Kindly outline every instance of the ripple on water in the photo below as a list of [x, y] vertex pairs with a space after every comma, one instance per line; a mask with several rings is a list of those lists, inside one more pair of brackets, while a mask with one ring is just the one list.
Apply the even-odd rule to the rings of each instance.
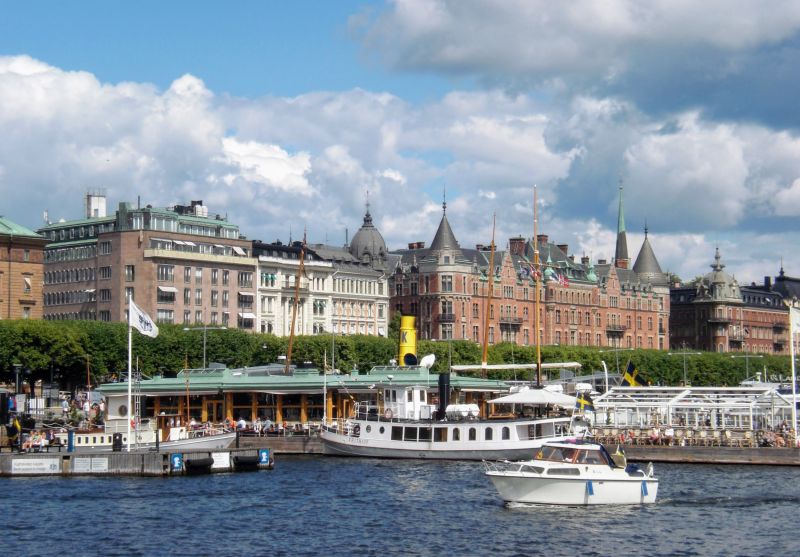
[[486, 556], [561, 555], [601, 556], [616, 555], [796, 555], [795, 536], [787, 536], [787, 527], [800, 502], [800, 492], [794, 468], [729, 466], [659, 465], [656, 470], [660, 481], [658, 504], [645, 506], [571, 508], [526, 506], [506, 507], [482, 473], [481, 463], [412, 461], [393, 461], [283, 456], [273, 471], [176, 478], [33, 478], [0, 480], [4, 500], [14, 513], [12, 521], [6, 512], [4, 550], [9, 555], [271, 555], [423, 556], [432, 555]]

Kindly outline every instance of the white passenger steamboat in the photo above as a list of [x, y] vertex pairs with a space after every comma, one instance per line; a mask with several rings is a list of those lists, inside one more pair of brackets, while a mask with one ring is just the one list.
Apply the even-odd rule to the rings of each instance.
[[[325, 425], [320, 433], [325, 454], [343, 456], [467, 460], [502, 459], [530, 459], [538, 448], [548, 441], [565, 440], [582, 431], [583, 423], [574, 423], [571, 415], [576, 398], [542, 389], [531, 389], [527, 392], [515, 393], [515, 412], [496, 418], [482, 418], [478, 404], [448, 404], [450, 391], [450, 373], [438, 375], [438, 405], [429, 403], [429, 395], [436, 391], [425, 384], [400, 386], [389, 383], [372, 385], [379, 394], [372, 402], [356, 401], [351, 416]], [[502, 398], [488, 402], [509, 403]]]

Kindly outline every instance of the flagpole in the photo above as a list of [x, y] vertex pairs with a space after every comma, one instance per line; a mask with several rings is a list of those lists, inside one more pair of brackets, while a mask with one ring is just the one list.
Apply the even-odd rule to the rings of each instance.
[[792, 387], [792, 430], [795, 437], [794, 443], [797, 447], [797, 402], [796, 383], [795, 344], [795, 322], [797, 319], [797, 315], [800, 311], [792, 306], [790, 309], [790, 340]]
[[132, 327], [130, 324], [130, 315], [129, 313], [128, 341], [128, 378], [127, 401], [128, 414], [127, 427], [127, 451], [130, 452], [131, 442], [131, 430], [132, 408]]

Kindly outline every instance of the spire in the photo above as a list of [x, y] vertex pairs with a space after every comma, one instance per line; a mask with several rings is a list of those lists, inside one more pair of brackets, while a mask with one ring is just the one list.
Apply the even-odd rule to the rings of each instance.
[[648, 238], [648, 229], [645, 224], [645, 237], [637, 258], [633, 266], [633, 270], [642, 278], [655, 285], [667, 284], [667, 276], [662, 271]]
[[364, 226], [372, 227], [373, 225], [370, 210], [369, 194], [369, 190], [367, 188], [366, 193], [366, 211], [363, 222]]
[[722, 269], [726, 266], [721, 262], [721, 257], [719, 249], [717, 245], [715, 252], [715, 262], [710, 266], [713, 270], [718, 272], [723, 270]]
[[630, 261], [628, 254], [626, 233], [624, 219], [623, 196], [623, 188], [622, 179], [620, 179], [619, 186], [619, 203], [618, 216], [617, 237], [615, 255], [615, 267], [627, 269], [629, 267]]
[[446, 205], [447, 207], [446, 200], [446, 184], [444, 184], [443, 187], [443, 205], [442, 203], [443, 211], [443, 215], [446, 215]]

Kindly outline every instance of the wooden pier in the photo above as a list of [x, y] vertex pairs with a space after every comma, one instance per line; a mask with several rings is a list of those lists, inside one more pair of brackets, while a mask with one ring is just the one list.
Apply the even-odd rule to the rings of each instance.
[[114, 452], [110, 451], [86, 452], [74, 452], [0, 453], [0, 476], [41, 476], [46, 475], [69, 476], [111, 476], [120, 475], [143, 476], [168, 476], [190, 474], [245, 471], [274, 468], [273, 452], [268, 448], [229, 448], [214, 451], [204, 450], [157, 452], [153, 451]]
[[[711, 447], [693, 446], [665, 446], [623, 445], [626, 456], [629, 461], [641, 462], [645, 461], [693, 464], [767, 465], [800, 466], [800, 449], [795, 448], [751, 447], [725, 447], [715, 446]], [[615, 446], [609, 444], [608, 449], [613, 453]]]

